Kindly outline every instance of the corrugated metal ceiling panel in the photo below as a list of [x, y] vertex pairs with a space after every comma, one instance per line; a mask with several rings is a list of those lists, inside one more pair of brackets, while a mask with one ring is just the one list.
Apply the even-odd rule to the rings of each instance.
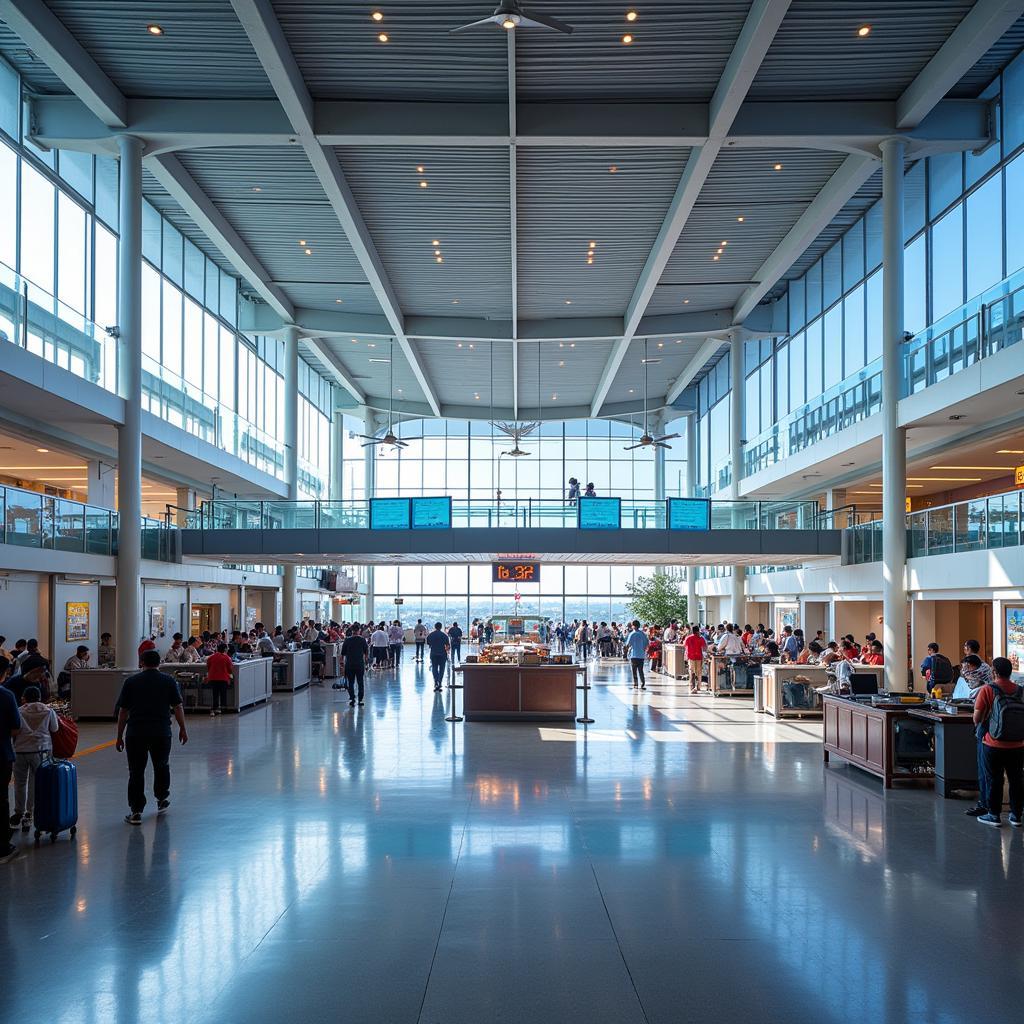
[[538, 394], [542, 412], [551, 408], [590, 404], [615, 343], [608, 341], [521, 343], [519, 347], [519, 367], [520, 405], [532, 409], [538, 407]]
[[508, 150], [503, 148], [479, 148], [339, 147], [336, 152], [404, 312], [411, 315], [511, 316], [511, 251]]
[[[322, 339], [321, 344], [331, 352], [349, 376], [369, 396], [386, 400], [389, 396], [391, 366], [389, 362], [391, 347], [389, 339], [358, 336], [347, 338], [336, 338]], [[426, 401], [416, 380], [398, 344], [393, 347], [394, 357], [394, 377], [395, 399], [420, 402]], [[305, 354], [309, 355], [309, 347], [303, 343], [302, 347]]]
[[0, 53], [6, 61], [22, 75], [24, 82], [30, 90], [41, 93], [56, 94], [65, 94], [70, 92], [63, 83], [35, 53], [28, 48], [20, 37], [16, 35], [6, 23], [0, 20]]
[[682, 285], [659, 284], [646, 310], [647, 315], [661, 315], [685, 313], [730, 308], [736, 303], [747, 287], [746, 283], [728, 284]]
[[368, 284], [364, 285], [306, 282], [285, 282], [280, 285], [286, 295], [296, 307], [355, 314], [382, 315], [382, 311], [375, 295]]
[[[47, 0], [51, 9], [120, 89], [128, 96], [244, 98], [271, 97], [274, 92], [246, 35], [227, 0], [91, 0]], [[147, 24], [156, 23], [165, 30], [158, 37], [147, 32]]]
[[489, 407], [508, 409], [512, 403], [512, 346], [509, 342], [478, 343], [462, 343], [438, 340], [417, 340], [414, 345], [442, 404], [480, 405], [482, 417], [487, 417]]
[[[517, 33], [517, 84], [520, 100], [635, 101], [645, 99], [678, 100], [709, 100], [738, 37], [751, 4], [734, 0], [653, 0], [636, 7], [640, 18], [632, 24], [624, 20], [629, 5], [618, 0], [543, 0], [535, 5], [539, 11], [558, 17], [575, 28], [571, 37], [548, 31], [521, 31]], [[635, 37], [632, 45], [623, 45], [621, 38], [627, 30]]]
[[[546, 148], [520, 150], [518, 160], [519, 317], [565, 316], [571, 313], [577, 315], [623, 315], [637, 280], [664, 220], [688, 155], [688, 150], [649, 148], [618, 150], [599, 148]], [[593, 264], [587, 265], [588, 242], [597, 242]]]
[[[896, 99], [935, 54], [973, 5], [970, 0], [827, 0], [794, 0], [749, 91], [752, 99], [788, 99], [806, 97], [819, 100]], [[856, 32], [864, 24], [871, 25], [871, 33], [862, 39]]]
[[179, 154], [182, 164], [239, 233], [274, 280], [310, 283], [366, 284], [366, 278], [332, 208], [303, 152], [295, 146], [197, 150]]
[[973, 98], [978, 96], [991, 82], [1024, 48], [1024, 18], [1020, 18], [987, 53], [957, 84], [950, 92], [950, 96], [960, 98]]
[[[493, 4], [476, 0], [454, 0], [390, 2], [380, 7], [385, 16], [380, 25], [370, 20], [371, 6], [363, 2], [337, 2], [333, 0], [275, 0], [275, 9], [290, 46], [312, 95], [320, 99], [344, 99], [482, 102], [507, 98], [506, 40], [500, 27], [484, 28], [450, 36], [449, 30], [491, 14]], [[377, 38], [384, 31], [389, 41], [383, 45]]]
[[636, 339], [632, 342], [612, 385], [606, 401], [611, 404], [643, 401], [644, 385], [644, 351], [651, 362], [647, 366], [649, 403], [654, 404], [665, 396], [669, 388], [688, 365], [703, 343], [699, 340], [668, 338], [649, 338], [645, 351], [644, 339]]

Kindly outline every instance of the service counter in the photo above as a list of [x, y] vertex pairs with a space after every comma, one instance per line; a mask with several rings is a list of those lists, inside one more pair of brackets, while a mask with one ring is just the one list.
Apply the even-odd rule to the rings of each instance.
[[935, 773], [934, 739], [935, 725], [914, 715], [915, 705], [878, 706], [844, 697], [824, 695], [822, 699], [824, 712], [823, 760], [827, 764], [833, 754], [882, 779], [885, 788], [891, 788], [895, 781], [932, 781]]
[[685, 647], [681, 644], [663, 644], [663, 668], [665, 673], [674, 679], [679, 680], [688, 676], [688, 665], [685, 653]]
[[913, 718], [932, 723], [934, 729], [935, 785], [936, 792], [945, 798], [951, 798], [956, 790], [976, 791], [978, 787], [976, 736], [972, 713], [949, 714], [929, 708], [915, 708], [910, 713]]
[[467, 721], [574, 721], [577, 714], [576, 706], [578, 678], [586, 669], [579, 665], [544, 665], [538, 666], [480, 663], [467, 663], [455, 668], [455, 672], [461, 672], [463, 681], [463, 713]]
[[[822, 717], [822, 704], [817, 689], [826, 686], [831, 678], [825, 666], [805, 664], [764, 664], [761, 669], [762, 677], [760, 696], [763, 706], [754, 709], [764, 711], [777, 718], [790, 717]], [[884, 687], [884, 669], [880, 666], [855, 665], [855, 673], [874, 675], [881, 691]]]
[[70, 700], [72, 717], [76, 720], [93, 718], [112, 720], [117, 717], [116, 705], [125, 679], [136, 673], [139, 669], [90, 668], [72, 671]]
[[311, 684], [311, 652], [308, 648], [295, 651], [278, 651], [273, 655], [274, 665], [272, 687], [275, 692], [294, 692]]
[[754, 695], [754, 676], [760, 672], [762, 657], [755, 655], [721, 655], [713, 654], [708, 658], [709, 666], [708, 672], [710, 691], [716, 696]]
[[[271, 672], [272, 662], [269, 657], [255, 657], [232, 663], [232, 683], [227, 687], [226, 710], [238, 712], [244, 709], [269, 700], [271, 693]], [[212, 705], [210, 688], [206, 683], [207, 666], [205, 662], [191, 663], [167, 663], [160, 666], [161, 670], [175, 676], [178, 681], [186, 711], [209, 711]]]

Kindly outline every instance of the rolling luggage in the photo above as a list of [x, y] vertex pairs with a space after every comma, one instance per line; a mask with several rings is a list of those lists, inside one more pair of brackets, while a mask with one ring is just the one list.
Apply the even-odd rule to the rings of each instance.
[[69, 831], [72, 837], [77, 832], [78, 806], [77, 770], [71, 761], [49, 759], [39, 766], [36, 771], [34, 820], [35, 826], [34, 836], [38, 843], [42, 833], [50, 833], [51, 842], [55, 842], [62, 831]]

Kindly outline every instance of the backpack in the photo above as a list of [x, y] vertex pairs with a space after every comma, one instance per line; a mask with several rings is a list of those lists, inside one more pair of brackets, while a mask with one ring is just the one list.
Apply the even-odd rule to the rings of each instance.
[[996, 683], [992, 683], [993, 695], [993, 703], [988, 722], [988, 734], [992, 739], [1007, 742], [1024, 742], [1024, 687], [1017, 686], [1012, 694], [1005, 693]]
[[931, 672], [929, 683], [931, 685], [940, 685], [947, 684], [953, 681], [953, 668], [949, 659], [943, 655], [939, 654], [932, 655]]

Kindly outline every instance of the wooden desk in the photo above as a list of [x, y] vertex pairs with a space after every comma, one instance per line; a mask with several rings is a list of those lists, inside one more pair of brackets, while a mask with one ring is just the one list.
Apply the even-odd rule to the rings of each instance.
[[956, 790], [978, 790], [976, 733], [972, 714], [947, 714], [928, 708], [911, 710], [910, 716], [932, 722], [935, 728], [935, 788], [937, 793], [945, 798], [950, 798]]
[[934, 759], [927, 772], [912, 772], [899, 762], [896, 750], [896, 727], [900, 722], [912, 721], [913, 706], [878, 707], [837, 696], [823, 695], [824, 721], [823, 761], [827, 764], [832, 753], [882, 779], [885, 788], [891, 788], [894, 781], [931, 781], [934, 777]]
[[[761, 672], [760, 696], [764, 711], [776, 718], [793, 717], [822, 718], [822, 708], [820, 696], [815, 689], [826, 685], [828, 681], [827, 670], [824, 666], [791, 664], [762, 664]], [[795, 682], [799, 676], [801, 682], [809, 679], [810, 707], [786, 707], [784, 688], [785, 684]]]
[[753, 695], [753, 682], [751, 674], [760, 666], [761, 660], [759, 656], [749, 655], [712, 655], [709, 659], [709, 683], [712, 694], [718, 696]]
[[463, 704], [466, 721], [574, 721], [576, 716], [576, 689], [579, 675], [584, 671], [583, 666], [566, 665], [519, 666], [515, 665], [470, 663], [455, 667], [463, 676]]

